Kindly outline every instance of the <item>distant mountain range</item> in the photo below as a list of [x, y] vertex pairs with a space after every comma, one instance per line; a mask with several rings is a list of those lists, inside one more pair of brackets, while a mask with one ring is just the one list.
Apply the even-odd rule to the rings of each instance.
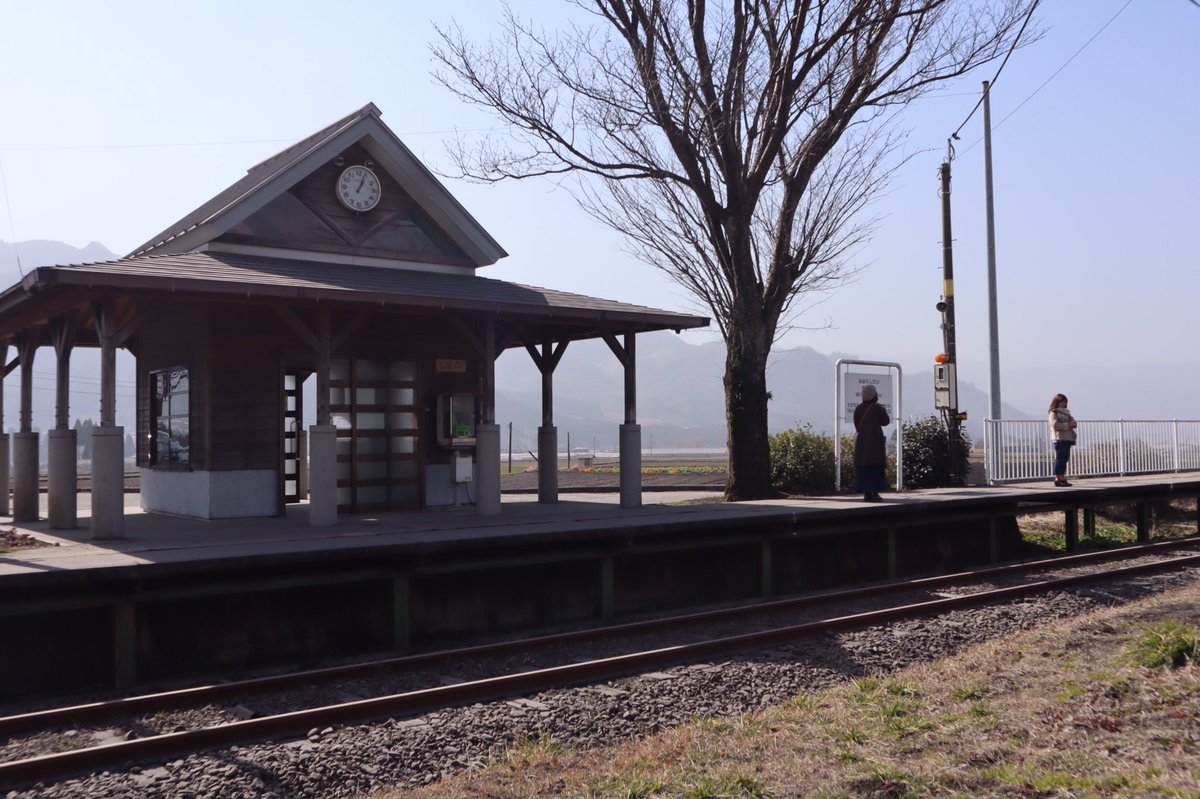
[[[670, 332], [639, 335], [637, 354], [637, 412], [646, 449], [715, 448], [726, 445], [725, 408], [722, 382], [725, 352], [723, 343], [692, 344]], [[563, 449], [568, 431], [573, 445], [612, 450], [624, 412], [622, 368], [603, 342], [588, 341], [571, 344], [554, 374], [554, 417]], [[841, 355], [823, 355], [808, 347], [774, 351], [768, 371], [768, 387], [772, 395], [769, 407], [769, 429], [772, 434], [809, 422], [816, 431], [828, 433], [833, 428], [835, 363]], [[497, 420], [503, 425], [513, 422], [514, 450], [536, 449], [536, 431], [541, 419], [540, 374], [527, 354], [513, 349], [497, 361]], [[902, 413], [908, 419], [933, 414], [933, 370], [904, 375]], [[966, 426], [973, 440], [980, 440], [988, 396], [972, 384], [959, 382], [960, 406], [974, 411]], [[1003, 407], [1007, 418], [1031, 418], [1029, 414], [1007, 404]]]
[[[1200, 396], [1200, 362], [1177, 341], [1176, 352], [1190, 361], [1090, 367], [1049, 362], [1004, 368], [1004, 418], [1041, 418], [1050, 396], [1059, 391], [1069, 394], [1077, 417], [1089, 419], [1200, 418], [1195, 398]], [[726, 442], [723, 388], [724, 346], [719, 342], [694, 344], [670, 332], [638, 336], [637, 410], [646, 449], [722, 448]], [[571, 343], [554, 375], [554, 415], [561, 447], [566, 448], [568, 433], [573, 446], [613, 450], [624, 411], [623, 373], [618, 361], [601, 341]], [[773, 351], [768, 373], [770, 432], [775, 433], [806, 422], [822, 433], [832, 429], [834, 364], [847, 353], [822, 354], [806, 347]], [[507, 425], [512, 422], [514, 452], [536, 449], [537, 428], [541, 419], [541, 377], [524, 350], [510, 350], [497, 361], [497, 418], [507, 447]], [[57, 241], [22, 241], [18, 247], [0, 240], [0, 291], [19, 281], [16, 250], [25, 274], [37, 266], [111, 260], [118, 256], [95, 241], [80, 249]], [[72, 357], [72, 418], [97, 418], [99, 365], [96, 351], [82, 348]], [[970, 414], [966, 427], [973, 440], [980, 441], [989, 402], [985, 391], [966, 378], [988, 374], [979, 364], [959, 364], [959, 406]], [[933, 413], [932, 367], [904, 372], [904, 417], [919, 418]], [[48, 429], [53, 421], [53, 360], [47, 349], [34, 365], [35, 426]], [[134, 366], [132, 357], [122, 351], [118, 359], [118, 422], [133, 429]], [[15, 426], [19, 392], [10, 387], [4, 398], [4, 427]]]

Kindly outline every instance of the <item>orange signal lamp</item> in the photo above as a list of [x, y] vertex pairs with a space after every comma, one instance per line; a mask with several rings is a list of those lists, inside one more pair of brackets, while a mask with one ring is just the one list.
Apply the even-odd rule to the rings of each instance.
[[944, 364], [949, 362], [949, 356], [944, 353], [936, 355], [934, 361], [939, 364]]

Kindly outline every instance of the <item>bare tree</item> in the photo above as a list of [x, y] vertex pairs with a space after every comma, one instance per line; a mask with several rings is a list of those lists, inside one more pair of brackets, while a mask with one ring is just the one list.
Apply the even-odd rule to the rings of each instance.
[[507, 11], [501, 36], [483, 45], [471, 43], [458, 28], [441, 29], [434, 51], [442, 83], [466, 100], [491, 110], [509, 125], [504, 137], [457, 143], [456, 161], [465, 176], [484, 181], [568, 174], [582, 176], [580, 201], [594, 216], [627, 236], [631, 251], [687, 288], [711, 312], [727, 346], [724, 380], [729, 452], [728, 500], [759, 498], [770, 495], [767, 367], [774, 340], [794, 318], [800, 297], [834, 287], [852, 273], [846, 258], [871, 230], [862, 213], [895, 166], [898, 138], [891, 123], [905, 106], [940, 84], [1010, 51], [1038, 0], [729, 0], [711, 5], [703, 0], [574, 0], [593, 22], [549, 34]]

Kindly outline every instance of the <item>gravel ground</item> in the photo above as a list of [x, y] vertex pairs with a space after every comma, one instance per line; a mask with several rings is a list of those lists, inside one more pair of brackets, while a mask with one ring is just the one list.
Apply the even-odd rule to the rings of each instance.
[[[529, 697], [451, 709], [411, 719], [393, 719], [365, 725], [312, 730], [305, 740], [239, 747], [118, 773], [108, 773], [7, 793], [6, 799], [53, 797], [201, 799], [207, 797], [360, 797], [377, 790], [428, 784], [451, 772], [476, 767], [513, 745], [559, 745], [581, 747], [610, 744], [684, 723], [698, 716], [731, 717], [786, 700], [794, 695], [870, 674], [879, 674], [955, 653], [961, 649], [1051, 621], [1130, 601], [1200, 580], [1200, 570], [1191, 569], [1023, 599], [1012, 602], [803, 641], [718, 662], [698, 663], [595, 685], [550, 691]], [[339, 688], [348, 698], [388, 687], [365, 682]], [[62, 746], [85, 732], [74, 730], [74, 737], [62, 732], [42, 746]], [[596, 645], [571, 653], [578, 658], [603, 654], [604, 646]], [[164, 717], [156, 727], [188, 721]], [[6, 759], [19, 755], [23, 745], [3, 753]], [[517, 665], [511, 658], [503, 666]]]

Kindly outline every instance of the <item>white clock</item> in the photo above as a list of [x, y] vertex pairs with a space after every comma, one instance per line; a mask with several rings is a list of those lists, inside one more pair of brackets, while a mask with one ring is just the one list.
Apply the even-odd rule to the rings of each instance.
[[338, 179], [335, 190], [338, 199], [347, 208], [356, 212], [366, 212], [372, 210], [381, 199], [381, 184], [376, 174], [366, 166], [352, 165], [343, 170]]

